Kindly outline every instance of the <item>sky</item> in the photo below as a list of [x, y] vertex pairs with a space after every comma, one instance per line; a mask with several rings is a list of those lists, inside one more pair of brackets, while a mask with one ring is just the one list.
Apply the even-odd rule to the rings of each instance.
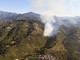
[[34, 12], [46, 15], [50, 15], [63, 16], [80, 16], [80, 0], [0, 0], [0, 11], [5, 11], [12, 12], [21, 13], [32, 12], [30, 11]]

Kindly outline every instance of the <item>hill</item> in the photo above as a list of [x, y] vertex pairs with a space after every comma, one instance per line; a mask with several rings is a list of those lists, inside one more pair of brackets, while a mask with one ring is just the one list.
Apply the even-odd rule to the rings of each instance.
[[[27, 60], [27, 59], [30, 60], [35, 60], [40, 59], [45, 60], [45, 59], [49, 60], [49, 58], [56, 60], [80, 60], [80, 25], [78, 25], [74, 26], [73, 24], [69, 25], [70, 23], [69, 23], [64, 19], [66, 18], [63, 18], [55, 17], [56, 20], [61, 19], [61, 20], [63, 19], [64, 21], [61, 21], [66, 23], [66, 25], [62, 24], [59, 27], [59, 31], [56, 35], [50, 36], [43, 36], [44, 31], [44, 27], [45, 25], [40, 19], [40, 15], [32, 12], [28, 12], [30, 13], [18, 14], [16, 14], [10, 13], [10, 15], [6, 15], [8, 19], [7, 20], [4, 15], [3, 17], [4, 18], [0, 20], [0, 60]], [[55, 23], [54, 25], [52, 20], [50, 22], [53, 26], [57, 25]], [[1, 12], [0, 14], [0, 18], [2, 16], [1, 14], [5, 15], [5, 13]], [[14, 20], [13, 17], [15, 16], [16, 16]], [[80, 19], [78, 18], [75, 19], [78, 20]], [[71, 20], [71, 24], [74, 20], [75, 21], [74, 19], [72, 22]], [[70, 19], [72, 19], [71, 17]], [[59, 22], [61, 22], [60, 20]]]
[[25, 60], [27, 58], [31, 59], [30, 60], [34, 59], [35, 60], [35, 56], [40, 54], [43, 55], [51, 55], [55, 57], [56, 59], [57, 60], [78, 60], [80, 59], [79, 55], [80, 57], [80, 36], [79, 38], [80, 34], [80, 27], [78, 26], [79, 27], [74, 27], [68, 28], [64, 26], [61, 26], [60, 28], [60, 32], [54, 37], [45, 37], [43, 36], [44, 24], [43, 24], [39, 21], [31, 20], [33, 21], [27, 20], [16, 20], [18, 21], [8, 22], [0, 22], [0, 60], [12, 60], [16, 59]]

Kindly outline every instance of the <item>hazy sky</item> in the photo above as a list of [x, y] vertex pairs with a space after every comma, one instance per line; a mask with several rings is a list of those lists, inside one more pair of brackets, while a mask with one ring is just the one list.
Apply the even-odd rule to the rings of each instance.
[[12, 12], [23, 13], [31, 11], [43, 14], [52, 15], [65, 16], [80, 16], [80, 0], [0, 0], [0, 11], [7, 11]]

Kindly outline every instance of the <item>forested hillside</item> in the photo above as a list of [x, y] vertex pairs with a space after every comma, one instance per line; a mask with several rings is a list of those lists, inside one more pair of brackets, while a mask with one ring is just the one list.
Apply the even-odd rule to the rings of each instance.
[[75, 26], [77, 27], [72, 26], [70, 27], [62, 26], [59, 28], [60, 32], [56, 35], [55, 36], [47, 37], [43, 36], [44, 24], [43, 25], [40, 21], [30, 20], [17, 20], [13, 21], [0, 21], [0, 60], [14, 60], [16, 59], [21, 60], [25, 60], [27, 59], [32, 60], [36, 60], [36, 56], [39, 55], [52, 55], [55, 59], [56, 60], [80, 60], [80, 26]]

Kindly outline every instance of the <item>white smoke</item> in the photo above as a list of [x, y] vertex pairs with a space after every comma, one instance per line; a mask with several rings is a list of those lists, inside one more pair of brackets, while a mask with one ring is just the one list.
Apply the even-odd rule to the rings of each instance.
[[59, 16], [80, 16], [80, 12], [79, 14], [80, 10], [80, 3], [79, 5], [80, 1], [80, 0], [37, 0], [33, 1], [35, 0], [30, 0], [32, 5], [32, 7], [31, 7], [33, 11], [38, 12], [39, 12], [39, 13], [44, 15], [44, 14], [49, 16], [41, 16], [41, 19], [43, 20], [41, 20], [44, 24], [45, 25], [44, 30], [44, 34], [42, 35], [47, 36], [52, 36], [58, 33], [59, 29], [60, 26], [63, 25], [67, 26], [68, 27], [70, 25], [74, 25], [74, 26], [78, 24], [79, 22], [80, 24], [79, 18], [80, 20], [80, 18], [76, 17], [78, 18], [74, 17], [60, 17], [54, 18], [52, 15], [56, 16], [54, 15]]
[[31, 8], [33, 12], [37, 12], [38, 13], [50, 15], [63, 16], [80, 16], [80, 12], [79, 14], [80, 10], [80, 3], [79, 5], [80, 1], [80, 0], [29, 0], [31, 3], [31, 7], [29, 8]]
[[43, 24], [44, 22], [45, 27], [44, 25], [44, 31], [43, 35], [46, 36], [52, 36], [56, 35], [59, 31], [59, 27], [62, 25], [67, 26], [65, 27], [69, 27], [71, 25], [72, 26], [76, 26], [79, 22], [80, 24], [80, 18], [78, 17], [60, 17], [46, 16], [41, 16], [41, 20]]
[[[43, 35], [46, 36], [51, 36], [55, 35], [58, 31], [58, 27], [56, 21], [53, 17], [54, 16], [41, 16], [42, 23], [44, 23], [45, 27], [44, 26], [44, 31]], [[53, 34], [53, 32], [54, 32], [54, 33]]]
[[57, 29], [55, 25], [52, 25], [56, 23], [55, 19], [52, 18], [54, 17], [51, 17], [47, 16], [46, 18], [45, 16], [43, 20], [45, 24], [44, 34], [42, 35], [47, 36], [52, 36], [53, 34], [52, 35], [53, 31], [57, 31], [54, 29]]

